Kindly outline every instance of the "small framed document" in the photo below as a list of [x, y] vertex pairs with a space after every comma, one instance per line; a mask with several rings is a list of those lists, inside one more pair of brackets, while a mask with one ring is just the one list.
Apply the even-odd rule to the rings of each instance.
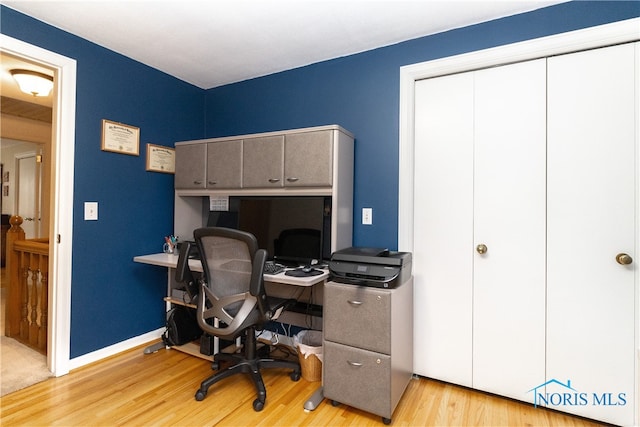
[[104, 119], [102, 121], [102, 141], [101, 150], [106, 151], [139, 156], [139, 128]]
[[175, 173], [175, 149], [163, 146], [147, 143], [147, 153], [146, 170], [148, 171], [168, 173]]

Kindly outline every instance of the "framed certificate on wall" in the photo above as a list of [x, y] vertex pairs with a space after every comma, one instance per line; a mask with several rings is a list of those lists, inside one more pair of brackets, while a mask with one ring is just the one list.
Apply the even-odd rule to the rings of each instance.
[[146, 170], [148, 171], [168, 173], [175, 173], [175, 149], [163, 146], [147, 143], [147, 153]]
[[106, 151], [139, 156], [139, 128], [132, 126], [104, 119], [102, 121], [102, 139], [101, 150]]

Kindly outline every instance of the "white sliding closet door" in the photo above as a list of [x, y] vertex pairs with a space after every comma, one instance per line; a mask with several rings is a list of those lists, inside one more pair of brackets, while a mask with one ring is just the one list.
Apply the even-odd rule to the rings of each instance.
[[[635, 173], [638, 139], [635, 127], [638, 123], [637, 92], [639, 70], [635, 68], [634, 52], [639, 52], [635, 43], [549, 58], [548, 67], [548, 233], [547, 322], [547, 380], [556, 379], [564, 384], [569, 380], [576, 393], [585, 393], [585, 400], [576, 405], [566, 404], [557, 409], [622, 425], [632, 425], [637, 398], [634, 392], [635, 326], [634, 307], [636, 298], [634, 280], [640, 255], [635, 250], [637, 230], [635, 212], [637, 192]], [[622, 265], [615, 261], [619, 253], [626, 253], [634, 259], [632, 264]], [[547, 387], [546, 393], [562, 393], [568, 390]]]
[[[521, 400], [533, 401], [533, 394], [526, 391], [544, 382], [545, 338], [545, 309], [546, 121], [546, 59], [475, 71], [474, 158], [474, 248], [466, 248], [474, 250], [473, 287], [473, 387]], [[486, 253], [478, 253], [477, 245], [486, 245]]]
[[414, 295], [416, 303], [414, 310], [414, 373], [466, 386], [472, 385], [472, 290], [471, 286], [473, 255], [473, 74], [467, 73], [416, 82], [415, 95], [415, 160], [414, 226], [415, 240], [413, 255]]
[[[544, 380], [545, 174], [545, 60], [540, 60], [425, 80], [416, 83], [414, 231], [414, 263], [415, 297], [419, 304], [415, 308], [414, 371], [421, 375], [506, 395], [522, 400], [533, 399], [526, 391]], [[487, 253], [478, 254], [477, 245], [487, 245]]]

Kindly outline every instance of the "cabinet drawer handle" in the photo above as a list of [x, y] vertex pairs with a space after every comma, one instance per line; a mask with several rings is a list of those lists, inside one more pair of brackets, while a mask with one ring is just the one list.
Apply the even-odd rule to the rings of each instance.
[[202, 181], [200, 181], [194, 180], [193, 183], [197, 185], [203, 184], [202, 183]]
[[270, 178], [268, 181], [271, 183], [276, 183], [280, 181], [280, 179], [276, 178]]
[[287, 181], [290, 182], [295, 182], [299, 180], [299, 178], [295, 177], [291, 177], [287, 178]]
[[216, 185], [217, 183], [217, 181], [208, 181], [208, 184], [211, 185]]
[[363, 304], [361, 301], [348, 300], [348, 303], [354, 306], [359, 306]]
[[347, 363], [351, 366], [358, 367], [364, 366], [363, 365], [362, 363], [349, 361], [347, 359]]

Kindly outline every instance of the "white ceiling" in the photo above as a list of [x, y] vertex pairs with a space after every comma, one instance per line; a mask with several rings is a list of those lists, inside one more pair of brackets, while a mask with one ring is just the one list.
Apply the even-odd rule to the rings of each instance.
[[419, 37], [556, 4], [567, 0], [490, 1], [478, 0], [176, 0], [110, 0], [74, 0], [2, 0], [2, 4], [155, 68], [204, 89], [215, 87], [372, 49]]

